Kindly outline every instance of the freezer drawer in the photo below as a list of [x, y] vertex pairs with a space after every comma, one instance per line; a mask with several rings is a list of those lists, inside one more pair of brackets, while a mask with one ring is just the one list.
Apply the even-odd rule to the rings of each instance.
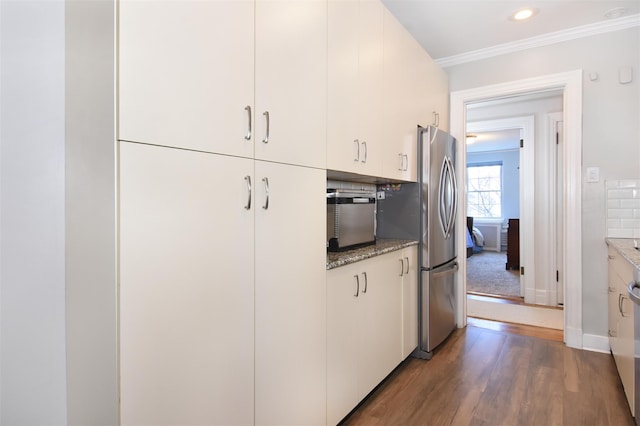
[[446, 339], [456, 327], [455, 312], [455, 279], [458, 268], [458, 263], [454, 261], [446, 264], [441, 267], [430, 271], [424, 269], [421, 273], [421, 284], [420, 282], [422, 305], [420, 331], [421, 336], [420, 349], [429, 353]]

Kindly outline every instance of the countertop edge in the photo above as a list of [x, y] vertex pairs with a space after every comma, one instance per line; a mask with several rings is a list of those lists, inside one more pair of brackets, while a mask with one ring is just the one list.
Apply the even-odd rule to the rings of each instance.
[[640, 251], [634, 248], [634, 239], [618, 238], [605, 238], [607, 245], [612, 247], [623, 257], [633, 265], [636, 269], [640, 270]]
[[338, 253], [328, 253], [327, 257], [326, 270], [334, 269], [343, 266], [361, 261], [416, 245], [418, 245], [418, 241], [414, 240], [378, 240], [375, 245], [373, 245], [357, 249]]

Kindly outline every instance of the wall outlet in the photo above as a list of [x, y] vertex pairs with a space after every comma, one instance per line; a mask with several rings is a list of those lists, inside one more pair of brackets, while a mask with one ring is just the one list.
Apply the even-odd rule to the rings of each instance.
[[385, 198], [385, 192], [383, 191], [378, 191], [376, 194], [376, 198], [379, 200], [384, 200]]

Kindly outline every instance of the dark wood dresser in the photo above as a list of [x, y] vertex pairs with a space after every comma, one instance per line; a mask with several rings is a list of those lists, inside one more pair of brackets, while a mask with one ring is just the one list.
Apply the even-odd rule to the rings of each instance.
[[507, 238], [507, 254], [506, 269], [520, 269], [519, 254], [519, 219], [509, 219], [508, 223], [509, 223]]

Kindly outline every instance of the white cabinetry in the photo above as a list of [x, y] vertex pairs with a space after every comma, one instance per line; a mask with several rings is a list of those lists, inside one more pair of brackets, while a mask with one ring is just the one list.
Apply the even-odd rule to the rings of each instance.
[[119, 139], [247, 157], [322, 168], [326, 165], [326, 75], [327, 3], [320, 0], [275, 2], [266, 0], [246, 1], [227, 0], [213, 1], [144, 1], [122, 0], [119, 6]]
[[250, 197], [244, 178], [253, 176], [253, 161], [249, 160], [132, 143], [120, 143], [119, 188], [120, 205], [119, 286], [121, 424], [249, 424], [253, 423], [254, 327], [254, 226], [253, 209], [245, 209]]
[[[256, 0], [256, 78], [256, 125], [255, 158], [321, 168], [326, 168], [327, 83], [327, 0], [290, 0], [284, 1]], [[234, 44], [234, 39], [227, 37], [227, 43]], [[268, 134], [268, 143], [264, 142]]]
[[322, 170], [158, 146], [120, 142], [120, 318], [121, 424], [253, 424], [309, 424], [324, 424], [326, 415], [326, 366], [325, 211], [326, 172]]
[[[255, 306], [256, 424], [302, 424], [309, 425], [326, 424], [326, 279], [326, 172], [322, 170], [256, 161], [255, 252]], [[268, 181], [268, 195], [265, 190]]]
[[382, 133], [383, 125], [383, 93], [382, 89], [383, 75], [383, 4], [378, 0], [361, 0], [357, 1], [328, 1], [328, 124], [327, 167], [334, 170], [345, 171], [374, 176], [380, 175], [383, 145]]
[[382, 380], [402, 361], [402, 279], [400, 273], [399, 257], [395, 252], [327, 271], [327, 424], [336, 424], [347, 414]]
[[385, 122], [384, 129], [385, 151], [383, 155], [382, 173], [384, 177], [405, 180], [416, 181], [417, 177], [416, 145], [417, 141], [417, 126], [437, 125], [444, 130], [448, 130], [448, 77], [408, 32], [386, 8], [384, 14], [384, 112]]
[[632, 414], [634, 410], [634, 376], [635, 372], [634, 365], [634, 336], [633, 303], [628, 297], [627, 288], [629, 282], [633, 280], [633, 266], [626, 260], [613, 248], [609, 247], [608, 275], [609, 307], [609, 335], [610, 345], [623, 386]]
[[247, 138], [252, 119], [250, 110], [254, 103], [254, 6], [252, 1], [145, 1], [123, 0], [119, 2], [118, 23], [118, 92], [118, 115], [119, 139], [248, 157], [253, 157], [253, 137]]
[[403, 290], [402, 295], [403, 299], [402, 306], [402, 358], [404, 359], [409, 356], [418, 345], [418, 275], [417, 246], [412, 246], [401, 251], [399, 260], [402, 268], [400, 275], [402, 279], [402, 286]]

